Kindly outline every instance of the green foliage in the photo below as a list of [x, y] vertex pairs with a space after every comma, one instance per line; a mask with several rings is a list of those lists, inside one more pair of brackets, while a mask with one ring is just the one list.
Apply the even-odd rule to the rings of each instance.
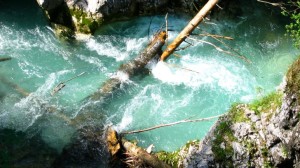
[[256, 100], [249, 105], [250, 109], [254, 111], [257, 115], [259, 115], [264, 112], [268, 113], [269, 112], [274, 112], [277, 108], [281, 106], [282, 102], [282, 93], [277, 92], [273, 92], [268, 95], [260, 99]]
[[226, 121], [226, 119], [223, 120], [225, 121], [221, 121], [216, 128], [214, 133], [215, 137], [215, 138], [212, 143], [212, 150], [214, 154], [215, 158], [217, 162], [222, 164], [223, 166], [232, 167], [232, 162], [230, 158], [233, 156], [234, 152], [232, 146], [231, 147], [232, 142], [236, 140], [230, 127], [231, 123], [232, 125], [231, 121]]
[[86, 15], [88, 14], [84, 12], [80, 9], [73, 8], [75, 9], [70, 9], [70, 14], [74, 17], [76, 18], [77, 22], [76, 26], [79, 32], [85, 33], [88, 34], [93, 32], [101, 25], [103, 21], [100, 19], [94, 19], [93, 17]]
[[295, 46], [299, 48], [300, 48], [300, 0], [297, 0], [295, 3], [294, 0], [289, 0], [286, 5], [288, 6], [288, 10], [287, 8], [282, 8], [283, 10], [283, 15], [290, 17], [292, 21], [293, 22], [288, 25], [286, 25], [287, 33], [293, 38]]
[[180, 149], [176, 151], [171, 152], [161, 151], [155, 154], [158, 158], [159, 160], [163, 161], [172, 167], [178, 167], [178, 164], [181, 159], [183, 159], [179, 152], [181, 151], [188, 152], [188, 151], [191, 146], [195, 147], [199, 147], [198, 146], [200, 142], [199, 140], [195, 140], [193, 141], [189, 141]]
[[281, 149], [282, 152], [284, 157], [287, 158], [288, 156], [288, 150], [286, 146], [284, 144]]
[[158, 159], [164, 162], [173, 167], [178, 167], [178, 163], [180, 159], [179, 151], [169, 152], [162, 151], [157, 153], [156, 152], [156, 157], [157, 155]]
[[246, 117], [244, 111], [241, 106], [243, 105], [241, 104], [236, 103], [232, 105], [230, 109], [228, 114], [229, 116], [229, 117], [233, 123], [243, 122], [247, 122], [251, 120], [250, 119]]
[[273, 167], [270, 161], [267, 161], [263, 163], [263, 167], [266, 168], [272, 168]]
[[[289, 95], [294, 94], [296, 93], [299, 98], [300, 94], [300, 91], [299, 93], [300, 87], [300, 59], [297, 59], [292, 65], [289, 69], [286, 76], [287, 82], [286, 89], [286, 93]], [[299, 104], [300, 102], [293, 102]], [[292, 104], [293, 107], [296, 104]]]

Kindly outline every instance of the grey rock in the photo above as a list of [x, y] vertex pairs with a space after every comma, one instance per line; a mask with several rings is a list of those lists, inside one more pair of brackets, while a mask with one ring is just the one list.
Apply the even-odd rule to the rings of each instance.
[[54, 9], [58, 7], [63, 3], [64, 3], [64, 0], [37, 0], [37, 2], [43, 9], [47, 11], [50, 10]]

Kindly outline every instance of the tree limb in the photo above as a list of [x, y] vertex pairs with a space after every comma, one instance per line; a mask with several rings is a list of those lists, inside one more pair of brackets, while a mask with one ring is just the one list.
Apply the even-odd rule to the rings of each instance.
[[191, 122], [197, 122], [208, 121], [213, 119], [218, 118], [225, 115], [226, 114], [221, 114], [223, 115], [219, 115], [205, 118], [196, 119], [192, 120], [193, 119], [187, 119], [171, 123], [166, 124], [162, 124], [158, 125], [152, 127], [139, 130], [131, 131], [129, 131], [121, 133], [122, 134], [132, 134], [144, 132], [149, 131], [160, 128], [165, 127], [167, 127], [179, 124]]

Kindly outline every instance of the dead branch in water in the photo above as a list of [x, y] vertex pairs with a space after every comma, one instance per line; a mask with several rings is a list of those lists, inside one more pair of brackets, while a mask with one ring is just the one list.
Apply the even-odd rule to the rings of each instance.
[[[246, 57], [238, 55], [240, 54], [238, 53], [237, 55], [232, 53], [233, 52], [227, 51], [221, 48], [210, 42], [202, 40], [189, 37], [188, 37], [189, 39], [200, 42], [200, 43], [204, 43], [212, 46], [218, 51], [225, 53], [232, 56], [237, 57], [249, 63], [252, 62], [246, 58]], [[236, 52], [236, 51], [231, 48], [232, 50]], [[220, 42], [222, 43], [221, 40]], [[223, 43], [226, 45], [224, 42]], [[228, 47], [230, 48], [229, 45]]]
[[53, 96], [63, 88], [66, 86], [66, 83], [72, 80], [81, 76], [85, 74], [87, 72], [83, 72], [78, 75], [76, 75], [76, 76], [69, 79], [60, 83], [52, 90], [51, 95], [52, 96]]
[[191, 120], [193, 119], [187, 119], [171, 123], [166, 124], [162, 124], [148, 128], [139, 130], [124, 132], [120, 134], [132, 134], [144, 132], [149, 131], [160, 128], [165, 127], [167, 127], [179, 124], [193, 122], [197, 122], [208, 121], [213, 119], [218, 118], [225, 115], [226, 114], [221, 114], [223, 115], [219, 115], [211, 117], [197, 119]]
[[199, 34], [199, 36], [205, 36], [217, 38], [222, 38], [228, 40], [233, 40], [233, 38], [231, 37], [218, 35], [205, 33], [206, 34]]
[[170, 43], [164, 51], [160, 58], [161, 61], [163, 61], [169, 57], [180, 45], [192, 32], [197, 26], [198, 25], [202, 22], [204, 18], [210, 11], [218, 2], [218, 0], [209, 0], [204, 6], [197, 14], [188, 24], [180, 33], [174, 40], [172, 43]]
[[2, 62], [7, 61], [13, 59], [10, 57], [6, 57], [4, 58], [0, 58], [0, 62]]
[[166, 37], [165, 44], [168, 45], [168, 12], [165, 17], [166, 26], [165, 29], [166, 33]]
[[278, 3], [266, 1], [260, 0], [256, 0], [259, 2], [272, 5], [272, 6], [281, 7], [283, 6], [283, 3], [281, 2]]
[[200, 72], [194, 70], [184, 67], [174, 64], [169, 63], [165, 63], [166, 65], [177, 68], [189, 71], [191, 72], [200, 73]]
[[1, 82], [2, 82], [7, 85], [14, 89], [16, 92], [25, 97], [27, 97], [30, 93], [24, 89], [22, 88], [18, 85], [12, 82], [4, 77], [0, 76], [0, 78]]

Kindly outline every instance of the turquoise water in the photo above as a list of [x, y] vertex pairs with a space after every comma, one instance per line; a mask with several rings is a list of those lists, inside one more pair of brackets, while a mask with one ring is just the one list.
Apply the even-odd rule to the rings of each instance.
[[[60, 41], [55, 37], [42, 12], [35, 4], [27, 3], [16, 7], [13, 2], [0, 2], [0, 57], [11, 56], [12, 60], [0, 63], [0, 128], [8, 128], [27, 132], [32, 135], [40, 134], [45, 142], [59, 151], [69, 142], [76, 129], [85, 125], [99, 125], [103, 126], [112, 125], [120, 132], [145, 128], [164, 123], [168, 123], [189, 118], [193, 119], [213, 116], [225, 113], [233, 102], [248, 102], [259, 96], [275, 90], [281, 82], [288, 67], [299, 54], [293, 47], [291, 41], [284, 34], [283, 18], [262, 8], [253, 13], [250, 9], [245, 9], [244, 15], [234, 20], [213, 20], [201, 25], [201, 31], [197, 29], [194, 33], [206, 32], [233, 37], [235, 40], [227, 43], [249, 59], [251, 63], [215, 50], [212, 46], [189, 40], [195, 44], [184, 51], [178, 51], [182, 58], [171, 57], [166, 63], [149, 62], [149, 73], [140, 75], [128, 81], [121, 91], [116, 93], [106, 102], [85, 102], [86, 98], [97, 90], [108, 79], [113, 76], [120, 65], [134, 58], [149, 43], [148, 28], [151, 17], [141, 17], [127, 21], [117, 22], [106, 25], [99, 29], [94, 36], [88, 39], [72, 43]], [[208, 122], [188, 123], [128, 136], [125, 138], [138, 140], [140, 145], [146, 147], [151, 144], [155, 144], [155, 150], [174, 150], [185, 144], [189, 140], [203, 138], [215, 120]], [[170, 40], [176, 36], [189, 20], [189, 16], [169, 14], [169, 21], [172, 31], [169, 32]], [[49, 94], [57, 84], [73, 77], [85, 71], [84, 75], [69, 82], [60, 92], [53, 96]], [[150, 29], [150, 34], [154, 33], [160, 28], [164, 21], [164, 16], [154, 16]], [[31, 94], [26, 97], [18, 92], [12, 85], [16, 85]], [[191, 37], [213, 42], [217, 45], [224, 48], [221, 44], [207, 37], [200, 37], [194, 35]], [[82, 110], [87, 104], [95, 104], [93, 110], [86, 111]], [[66, 120], [76, 118], [77, 124], [69, 124]], [[174, 63], [181, 68], [170, 66]], [[182, 68], [187, 68], [195, 72], [189, 71]]]

